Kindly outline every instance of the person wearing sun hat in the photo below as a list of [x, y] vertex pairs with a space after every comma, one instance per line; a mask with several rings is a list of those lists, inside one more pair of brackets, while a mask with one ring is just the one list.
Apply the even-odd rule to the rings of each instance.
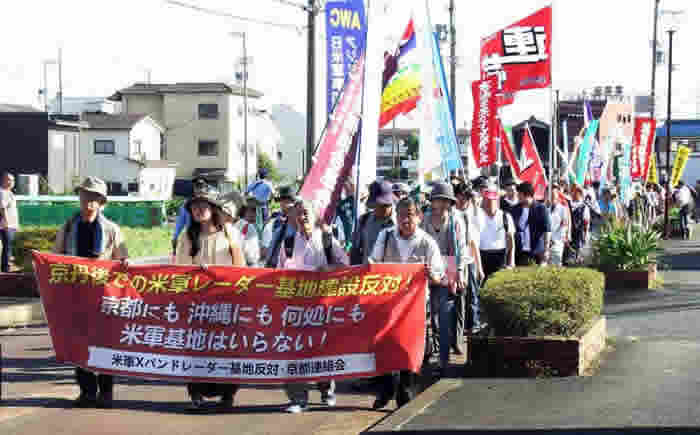
[[241, 242], [242, 248], [245, 258], [247, 267], [258, 267], [260, 260], [260, 249], [258, 235], [255, 226], [256, 210], [253, 198], [249, 199], [244, 198], [238, 200], [230, 199], [230, 194], [219, 198], [221, 205], [221, 214], [225, 230], [230, 234], [235, 235]]
[[[218, 193], [213, 187], [196, 192], [184, 205], [192, 217], [192, 222], [179, 237], [176, 252], [175, 264], [182, 265], [198, 265], [205, 269], [210, 265], [221, 265], [241, 267], [246, 266], [245, 256], [242, 250], [240, 238], [230, 225], [226, 225], [228, 213], [232, 212], [231, 208], [226, 205], [226, 211], [221, 207], [225, 204], [218, 199]], [[220, 408], [230, 408], [233, 404], [233, 398], [237, 390], [237, 386], [232, 384], [188, 383], [187, 389], [192, 401], [190, 411], [199, 411], [205, 407], [204, 397], [210, 397], [221, 396]]]
[[[119, 260], [126, 261], [128, 254], [127, 248], [118, 225], [103, 216], [102, 211], [108, 200], [107, 195], [107, 187], [104, 181], [96, 177], [88, 177], [74, 190], [80, 196], [80, 212], [69, 219], [58, 231], [53, 252], [60, 254], [102, 260]], [[95, 374], [77, 366], [75, 371], [76, 379], [80, 387], [80, 396], [72, 403], [77, 407], [93, 407], [112, 408], [114, 379], [113, 375]]]

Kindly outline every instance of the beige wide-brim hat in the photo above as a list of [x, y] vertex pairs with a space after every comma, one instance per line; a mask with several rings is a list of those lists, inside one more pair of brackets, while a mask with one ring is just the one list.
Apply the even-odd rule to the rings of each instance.
[[79, 195], [81, 191], [90, 192], [100, 195], [105, 203], [107, 202], [107, 187], [105, 182], [97, 177], [90, 176], [85, 178], [81, 184], [75, 188], [75, 193]]

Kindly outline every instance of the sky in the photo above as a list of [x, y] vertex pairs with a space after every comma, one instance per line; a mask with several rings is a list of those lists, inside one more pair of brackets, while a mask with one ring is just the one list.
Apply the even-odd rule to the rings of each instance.
[[[3, 43], [0, 49], [0, 103], [39, 105], [38, 90], [41, 86], [42, 61], [55, 58], [59, 46], [63, 46], [63, 78], [64, 96], [106, 96], [137, 81], [145, 81], [148, 69], [153, 83], [184, 81], [232, 81], [235, 60], [241, 55], [241, 40], [228, 34], [233, 31], [248, 32], [248, 53], [253, 59], [251, 86], [264, 92], [266, 103], [291, 105], [304, 113], [306, 96], [306, 33], [232, 20], [170, 5], [161, 0], [65, 0], [58, 2], [43, 0], [4, 0], [0, 40], [18, 42], [13, 44]], [[462, 126], [471, 119], [470, 81], [478, 79], [479, 38], [494, 32], [548, 4], [554, 5], [553, 80], [555, 90], [574, 91], [598, 85], [623, 85], [629, 92], [644, 93], [649, 91], [653, 0], [487, 0], [456, 0], [457, 10], [458, 54], [462, 66], [457, 71], [457, 125]], [[684, 22], [674, 40], [674, 62], [681, 66], [673, 76], [677, 112], [695, 111], [698, 105], [698, 62], [692, 42], [700, 39], [700, 26], [693, 26], [700, 14], [700, 3], [692, 0], [662, 0], [662, 9], [685, 9]], [[181, 0], [186, 2], [243, 16], [302, 26], [306, 24], [306, 13], [277, 0]], [[374, 31], [388, 44], [402, 32], [411, 13], [425, 14], [425, 0], [383, 0], [389, 3], [389, 26]], [[515, 122], [532, 114], [545, 117], [549, 92], [531, 91], [519, 95], [508, 116]], [[433, 24], [447, 23], [447, 0], [429, 0]], [[49, 95], [55, 95], [57, 78], [56, 66], [49, 66]], [[664, 67], [657, 75], [658, 89], [663, 95], [667, 78]], [[324, 45], [321, 33], [317, 44]]]

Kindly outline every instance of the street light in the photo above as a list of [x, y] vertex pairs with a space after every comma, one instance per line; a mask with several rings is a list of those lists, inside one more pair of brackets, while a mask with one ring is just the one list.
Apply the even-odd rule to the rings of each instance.
[[42, 62], [43, 66], [43, 81], [44, 83], [42, 91], [44, 102], [44, 107], [46, 112], [49, 113], [48, 104], [48, 90], [47, 65], [54, 65], [58, 64], [58, 61], [54, 59], [47, 59]]
[[668, 87], [666, 131], [666, 171], [667, 175], [666, 180], [666, 189], [664, 215], [664, 232], [666, 238], [671, 238], [671, 233], [669, 223], [669, 212], [672, 186], [671, 181], [672, 176], [670, 164], [671, 139], [672, 113], [672, 83], [673, 61], [673, 36], [679, 30], [680, 20], [684, 12], [682, 11], [662, 11], [662, 15], [670, 15], [669, 19], [666, 26], [666, 31], [669, 36], [668, 71]]
[[240, 37], [242, 40], [243, 58], [242, 62], [243, 66], [243, 89], [244, 111], [243, 117], [244, 121], [244, 181], [245, 185], [244, 189], [247, 189], [248, 183], [249, 166], [248, 159], [248, 145], [247, 124], [248, 118], [247, 85], [248, 75], [247, 66], [248, 62], [246, 44], [246, 32], [230, 32], [231, 37]]

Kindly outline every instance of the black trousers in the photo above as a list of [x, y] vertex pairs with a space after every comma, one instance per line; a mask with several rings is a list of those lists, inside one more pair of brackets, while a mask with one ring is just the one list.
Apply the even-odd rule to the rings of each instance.
[[0, 272], [9, 272], [9, 260], [12, 254], [12, 247], [14, 239], [15, 231], [14, 229], [0, 229], [0, 241], [2, 252], [0, 255]]
[[188, 383], [187, 388], [188, 394], [192, 397], [196, 396], [213, 397], [221, 396], [224, 399], [232, 399], [238, 390], [240, 385], [234, 384], [199, 383]]
[[506, 250], [504, 249], [502, 250], [481, 250], [480, 253], [482, 263], [482, 267], [484, 271], [485, 279], [486, 280], [493, 274], [498, 271], [504, 268], [506, 264]]
[[521, 252], [516, 252], [515, 260], [517, 266], [529, 266], [535, 264], [540, 264], [538, 257], [530, 252], [519, 251]]
[[113, 393], [114, 377], [113, 375], [96, 374], [83, 369], [79, 367], [76, 367], [75, 372], [76, 380], [79, 385], [81, 391], [81, 395], [87, 395], [94, 398], [98, 392], [103, 393]]
[[402, 406], [414, 398], [416, 393], [416, 374], [407, 370], [403, 370], [397, 373], [386, 374], [377, 378], [379, 389], [379, 397], [386, 398], [390, 400], [396, 398], [397, 404]]

